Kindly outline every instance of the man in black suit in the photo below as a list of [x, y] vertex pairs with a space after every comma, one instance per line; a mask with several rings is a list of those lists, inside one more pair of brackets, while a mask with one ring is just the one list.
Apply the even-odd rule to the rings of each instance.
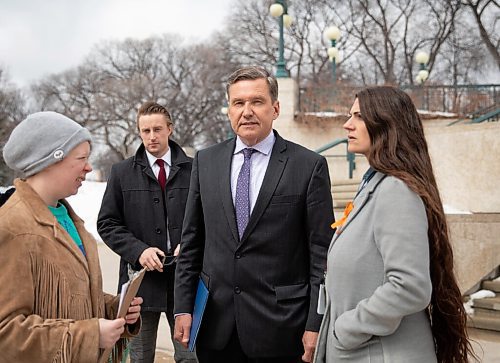
[[209, 297], [197, 341], [197, 353], [200, 363], [211, 362], [289, 363], [312, 360], [322, 316], [317, 313], [318, 292], [326, 264], [327, 251], [333, 232], [330, 226], [334, 220], [327, 163], [324, 157], [282, 138], [272, 129], [273, 121], [279, 116], [278, 85], [276, 79], [260, 67], [246, 67], [236, 71], [228, 78], [227, 89], [231, 126], [238, 137], [198, 152], [194, 160], [176, 274], [174, 312], [176, 316], [174, 337], [184, 345], [188, 342], [198, 278], [202, 278], [209, 290]]

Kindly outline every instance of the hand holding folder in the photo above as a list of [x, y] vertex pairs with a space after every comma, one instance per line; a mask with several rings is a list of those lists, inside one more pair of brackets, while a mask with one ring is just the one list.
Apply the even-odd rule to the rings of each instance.
[[208, 298], [209, 293], [208, 289], [203, 281], [200, 276], [198, 284], [194, 307], [192, 315], [192, 323], [190, 331], [190, 335], [189, 339], [188, 348], [190, 352], [194, 352], [197, 337], [201, 324], [202, 319]]

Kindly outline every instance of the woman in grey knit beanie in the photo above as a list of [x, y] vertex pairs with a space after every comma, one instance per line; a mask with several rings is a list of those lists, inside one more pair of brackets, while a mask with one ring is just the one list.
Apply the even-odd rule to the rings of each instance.
[[107, 357], [101, 356], [104, 348], [115, 348], [111, 357], [112, 361], [119, 362], [126, 343], [126, 337], [138, 332], [141, 298], [135, 298], [125, 318], [116, 319], [119, 298], [104, 293], [96, 243], [92, 235], [85, 230], [83, 222], [64, 199], [76, 193], [87, 175], [92, 169], [89, 163], [91, 136], [88, 130], [69, 118], [56, 112], [38, 112], [29, 116], [14, 129], [3, 149], [3, 157], [8, 166], [22, 175], [22, 179], [14, 180], [15, 192], [0, 209], [0, 285], [2, 289], [0, 296], [0, 349], [10, 362], [91, 362], [106, 361]]

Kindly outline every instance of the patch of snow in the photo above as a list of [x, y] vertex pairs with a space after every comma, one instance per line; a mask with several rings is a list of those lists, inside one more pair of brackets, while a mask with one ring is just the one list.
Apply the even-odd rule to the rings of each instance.
[[481, 290], [480, 290], [470, 295], [470, 300], [480, 299], [487, 298], [495, 297], [496, 295], [493, 291], [489, 290], [483, 290], [485, 289]]
[[419, 109], [416, 111], [420, 114], [427, 114], [445, 117], [450, 118], [455, 118], [459, 116], [455, 113], [447, 112], [435, 111], [423, 110]]
[[445, 214], [473, 214], [472, 212], [468, 211], [460, 210], [451, 206], [447, 205], [443, 205], [444, 210]]
[[333, 117], [342, 116], [346, 116], [346, 114], [344, 113], [334, 112], [330, 111], [327, 111], [323, 112], [305, 112], [305, 115], [310, 115], [318, 117]]
[[68, 197], [67, 200], [75, 211], [78, 216], [84, 220], [86, 229], [92, 234], [97, 241], [102, 242], [102, 240], [97, 231], [96, 223], [102, 200], [103, 195], [107, 184], [106, 182], [102, 182], [84, 181], [78, 192], [78, 194]]
[[470, 300], [463, 304], [465, 311], [467, 315], [473, 315], [474, 313], [474, 308], [472, 306], [473, 301], [471, 300]]

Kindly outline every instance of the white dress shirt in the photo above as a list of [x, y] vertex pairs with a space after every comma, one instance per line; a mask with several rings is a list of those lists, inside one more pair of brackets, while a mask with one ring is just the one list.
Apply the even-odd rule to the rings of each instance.
[[270, 133], [267, 137], [257, 144], [251, 147], [245, 145], [241, 139], [237, 135], [235, 149], [233, 154], [231, 168], [231, 188], [233, 203], [234, 206], [236, 195], [236, 189], [238, 176], [244, 161], [244, 156], [242, 150], [246, 148], [251, 148], [256, 150], [251, 157], [249, 195], [250, 193], [250, 214], [251, 214], [255, 205], [269, 162], [271, 154], [276, 138], [272, 129]]
[[[149, 164], [156, 178], [158, 178], [158, 173], [159, 175], [160, 168], [156, 162], [157, 159], [161, 159], [165, 162], [164, 166], [167, 180], [168, 180], [170, 170], [171, 162], [171, 152], [170, 147], [167, 152], [161, 158], [157, 158], [146, 150], [146, 153]], [[168, 214], [167, 217], [166, 225], [167, 243], [167, 252], [171, 250], [171, 246], [169, 234], [168, 229]]]
[[171, 152], [170, 147], [167, 152], [160, 158], [158, 158], [154, 156], [146, 150], [146, 153], [148, 161], [151, 167], [156, 178], [158, 178], [158, 176], [160, 168], [156, 162], [157, 159], [162, 159], [165, 163], [165, 167], [166, 177], [168, 181], [171, 163]]

